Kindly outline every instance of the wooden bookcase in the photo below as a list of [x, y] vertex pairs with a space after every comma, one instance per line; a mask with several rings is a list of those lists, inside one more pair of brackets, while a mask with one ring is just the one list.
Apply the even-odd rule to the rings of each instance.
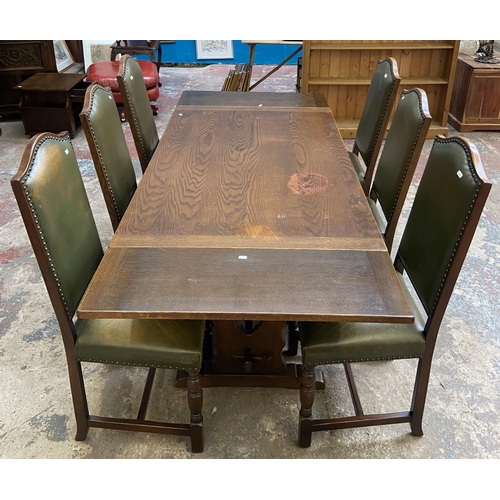
[[429, 109], [433, 119], [427, 137], [432, 138], [437, 134], [448, 135], [447, 122], [459, 47], [459, 40], [350, 40], [305, 40], [303, 46], [301, 92], [320, 92], [324, 94], [335, 118], [343, 138], [354, 138], [362, 111], [373, 72], [378, 61], [390, 56], [396, 59], [401, 79], [400, 90], [418, 87], [426, 91], [429, 103]]

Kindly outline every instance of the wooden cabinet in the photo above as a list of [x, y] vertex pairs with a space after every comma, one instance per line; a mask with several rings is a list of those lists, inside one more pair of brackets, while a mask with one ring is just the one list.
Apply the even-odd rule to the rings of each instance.
[[426, 91], [429, 103], [429, 109], [433, 119], [427, 137], [432, 138], [438, 133], [448, 135], [447, 122], [460, 41], [450, 40], [406, 40], [402, 41], [394, 40], [375, 41], [365, 40], [356, 41], [340, 40], [305, 40], [303, 48], [301, 92], [320, 92], [324, 94], [335, 118], [343, 138], [354, 138], [362, 111], [373, 72], [378, 61], [390, 56], [396, 59], [401, 79], [400, 90], [418, 87]]
[[460, 53], [459, 55], [448, 120], [451, 125], [460, 132], [468, 132], [476, 130], [500, 130], [500, 64], [488, 64], [476, 62], [472, 56]]
[[[0, 40], [0, 114], [19, 113], [19, 96], [15, 88], [19, 84], [33, 75], [40, 72], [57, 72], [53, 41], [49, 40]], [[66, 42], [77, 64], [71, 68], [72, 74], [83, 69], [83, 49], [81, 40], [67, 40]]]
[[57, 133], [68, 130], [71, 139], [80, 124], [79, 114], [82, 110], [86, 87], [91, 83], [83, 81], [86, 75], [82, 73], [75, 74], [67, 73], [50, 73], [46, 72], [36, 74], [24, 81], [17, 87], [21, 98], [20, 103], [20, 111], [26, 134], [31, 135], [41, 132], [52, 132]]

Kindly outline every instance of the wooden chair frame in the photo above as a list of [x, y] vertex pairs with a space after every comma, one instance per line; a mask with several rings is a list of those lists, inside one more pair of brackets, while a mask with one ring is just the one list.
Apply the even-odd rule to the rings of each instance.
[[[368, 196], [378, 157], [387, 129], [392, 110], [397, 96], [401, 78], [399, 74], [397, 61], [393, 57], [389, 57], [384, 60], [390, 59], [391, 65], [392, 77], [394, 81], [394, 85], [391, 93], [387, 101], [383, 117], [379, 127], [374, 145], [369, 156], [368, 162], [365, 167], [363, 190], [366, 196]], [[352, 153], [359, 156], [360, 150], [355, 138]], [[379, 61], [380, 63], [384, 61]]]
[[[312, 419], [312, 410], [315, 394], [315, 368], [304, 366], [300, 390], [299, 443], [300, 447], [310, 447], [312, 432], [349, 428], [405, 423], [409, 423], [413, 436], [423, 436], [422, 422], [433, 355], [438, 333], [444, 314], [472, 240], [492, 185], [487, 181], [479, 154], [476, 147], [466, 139], [461, 137], [449, 138], [437, 136], [437, 141], [460, 141], [464, 148], [469, 159], [469, 167], [479, 182], [476, 200], [463, 227], [463, 231], [456, 242], [455, 253], [450, 263], [435, 305], [428, 317], [424, 328], [425, 348], [423, 356], [419, 358], [410, 410], [396, 413], [374, 414], [364, 414], [350, 365], [344, 362], [345, 371], [355, 412], [354, 416], [329, 419]], [[396, 271], [403, 275], [405, 269], [398, 252], [394, 264]]]
[[[93, 105], [93, 101], [95, 93], [98, 89], [102, 89], [106, 90], [106, 88], [94, 82], [86, 91], [83, 108], [80, 117], [81, 122], [89, 147], [96, 171], [114, 231], [117, 229], [123, 214], [119, 211], [112, 185], [107, 174], [107, 167], [102, 156], [100, 148], [95, 135], [93, 126], [90, 117], [90, 113]], [[111, 88], [107, 88], [112, 96]], [[117, 111], [117, 119], [120, 120], [119, 116]]]
[[59, 324], [65, 350], [77, 429], [75, 440], [82, 441], [86, 439], [90, 427], [155, 433], [172, 434], [190, 437], [193, 452], [203, 452], [202, 406], [203, 398], [199, 371], [190, 371], [187, 383], [188, 403], [191, 414], [191, 420], [189, 424], [159, 422], [145, 419], [156, 369], [152, 366], [149, 370], [137, 418], [115, 418], [90, 415], [87, 400], [81, 363], [77, 360], [75, 350], [76, 328], [72, 318], [68, 314], [59, 289], [57, 278], [54, 273], [45, 246], [43, 236], [39, 227], [35, 210], [30, 205], [30, 199], [23, 186], [23, 182], [29, 174], [39, 146], [47, 139], [66, 139], [70, 147], [69, 136], [64, 132], [60, 134], [42, 133], [34, 136], [28, 143], [24, 152], [19, 169], [12, 179], [11, 184], [46, 287]]
[[[403, 96], [412, 92], [416, 92], [419, 98], [420, 108], [422, 116], [422, 123], [417, 135], [403, 176], [400, 184], [398, 193], [394, 202], [393, 208], [391, 213], [387, 219], [387, 224], [383, 235], [388, 251], [391, 252], [396, 229], [405, 200], [416, 168], [420, 157], [421, 151], [425, 142], [427, 133], [432, 120], [429, 109], [427, 97], [425, 91], [416, 88], [409, 90], [403, 90], [401, 94]], [[373, 184], [370, 190], [369, 196], [376, 203], [378, 199], [378, 193], [374, 184]]]
[[[130, 55], [126, 54], [120, 58], [119, 70], [117, 75], [117, 79], [122, 96], [125, 114], [129, 123], [143, 173], [145, 172], [151, 158], [148, 155], [138, 121], [138, 117], [130, 94], [125, 81], [125, 74], [129, 72], [127, 68], [130, 62], [135, 63], [135, 60]], [[147, 94], [146, 87], [143, 91]]]

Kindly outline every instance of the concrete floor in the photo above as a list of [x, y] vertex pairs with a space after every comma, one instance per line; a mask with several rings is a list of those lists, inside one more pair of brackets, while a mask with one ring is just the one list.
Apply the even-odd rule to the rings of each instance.
[[[63, 347], [54, 314], [12, 193], [9, 181], [18, 168], [27, 139], [21, 121], [3, 121], [0, 142], [0, 458], [406, 458], [500, 458], [500, 329], [499, 290], [500, 258], [500, 134], [496, 132], [465, 133], [478, 147], [493, 189], [443, 322], [437, 343], [424, 418], [424, 437], [414, 438], [406, 424], [374, 428], [340, 430], [313, 434], [312, 448], [302, 449], [297, 446], [298, 391], [260, 388], [210, 388], [204, 390], [205, 452], [199, 455], [191, 455], [187, 438], [96, 429], [91, 429], [85, 442], [75, 442], [75, 424]], [[416, 362], [408, 361], [360, 364], [353, 367], [366, 411], [399, 411], [409, 408]], [[87, 364], [84, 369], [91, 412], [126, 416], [135, 413], [145, 374], [142, 370]], [[161, 136], [182, 90], [220, 90], [230, 66], [214, 65], [200, 68], [161, 68], [160, 113], [155, 119]], [[109, 243], [112, 231], [83, 131], [78, 130], [73, 143], [104, 247]], [[188, 416], [184, 390], [173, 388], [174, 372], [159, 372], [155, 383], [149, 418], [186, 420]], [[352, 412], [348, 388], [341, 367], [324, 368], [327, 389], [317, 394], [314, 410], [315, 416], [348, 415]], [[255, 90], [294, 92], [295, 67], [285, 67]], [[433, 141], [427, 140], [403, 214], [395, 244], [395, 248]], [[138, 178], [140, 171], [128, 124], [123, 124]], [[266, 67], [256, 67], [254, 81]]]

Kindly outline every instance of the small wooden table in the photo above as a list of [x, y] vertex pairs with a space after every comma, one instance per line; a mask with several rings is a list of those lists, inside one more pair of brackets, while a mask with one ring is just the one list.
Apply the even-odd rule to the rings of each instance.
[[52, 132], [57, 133], [68, 130], [71, 139], [80, 125], [79, 113], [82, 109], [86, 87], [90, 84], [84, 81], [86, 73], [37, 73], [15, 87], [20, 95], [20, 111], [26, 134], [31, 135], [41, 132]]
[[287, 321], [360, 321], [412, 323], [414, 317], [326, 101], [321, 94], [213, 92], [183, 92], [154, 155], [96, 273], [77, 310], [80, 318], [184, 318], [212, 320], [214, 326], [213, 343], [215, 356], [205, 359], [203, 386], [215, 385], [299, 387], [300, 364], [282, 361]]

